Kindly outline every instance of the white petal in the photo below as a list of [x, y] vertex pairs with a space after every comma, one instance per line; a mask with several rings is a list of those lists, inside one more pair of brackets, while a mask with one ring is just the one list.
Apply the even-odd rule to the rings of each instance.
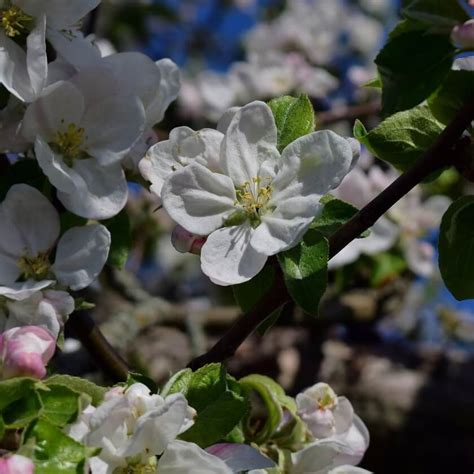
[[111, 218], [120, 212], [126, 204], [128, 193], [127, 184], [124, 173], [119, 163], [112, 164], [107, 166], [101, 166], [96, 160], [92, 159], [76, 160], [72, 169], [74, 173], [73, 187], [67, 190], [59, 190], [58, 194], [58, 198], [67, 209], [80, 216], [90, 219], [95, 219], [99, 220]]
[[36, 25], [27, 38], [27, 57], [26, 55], [28, 73], [31, 83], [32, 92], [35, 97], [39, 96], [45, 86], [48, 73], [48, 64], [46, 50], [46, 41], [45, 37], [46, 27], [46, 17], [43, 15], [37, 19]]
[[340, 466], [328, 472], [328, 474], [372, 474], [372, 472], [355, 466], [347, 465], [343, 465], [345, 466]]
[[179, 68], [169, 59], [165, 58], [156, 62], [156, 65], [161, 73], [161, 77], [157, 94], [154, 100], [150, 103], [146, 109], [147, 113], [147, 125], [152, 126], [159, 122], [163, 119], [166, 110], [169, 106], [171, 102], [177, 98], [180, 88], [180, 75]]
[[33, 280], [28, 280], [24, 282], [11, 283], [8, 287], [0, 286], [0, 295], [8, 299], [15, 301], [21, 301], [26, 299], [30, 297], [34, 294], [54, 284], [56, 282], [52, 280], [35, 281]]
[[275, 191], [273, 196], [275, 200], [283, 199], [289, 193], [294, 194], [293, 188], [297, 188], [299, 193], [303, 195], [316, 194], [322, 196], [338, 185], [349, 171], [352, 161], [352, 149], [347, 140], [328, 130], [311, 133], [296, 140], [285, 148], [281, 157], [281, 167], [273, 183]]
[[268, 159], [278, 160], [279, 154], [276, 148], [277, 140], [277, 131], [273, 115], [269, 107], [264, 102], [256, 101], [243, 107], [237, 111], [228, 127], [222, 144], [221, 165], [225, 174], [231, 177], [236, 186], [240, 186], [247, 181], [251, 181], [253, 177], [257, 177], [261, 164]]
[[176, 394], [168, 397], [162, 405], [142, 415], [138, 420], [129, 443], [119, 454], [125, 457], [132, 456], [146, 451], [158, 455], [162, 453], [173, 440], [182, 432], [182, 428], [189, 418], [189, 407], [187, 402], [182, 394]]
[[232, 474], [233, 472], [223, 461], [201, 449], [196, 444], [177, 440], [170, 444], [158, 462], [157, 471], [161, 474]]
[[144, 128], [145, 115], [142, 103], [136, 96], [120, 98], [112, 97], [103, 100], [95, 106], [88, 109], [83, 119], [83, 125], [86, 131], [85, 148], [90, 155], [98, 159], [101, 164], [109, 164], [120, 160], [133, 145], [143, 132]]
[[207, 452], [219, 458], [225, 462], [227, 466], [231, 468], [233, 472], [237, 472], [246, 471], [259, 468], [271, 468], [276, 466], [270, 459], [263, 455], [256, 449], [246, 444], [226, 443], [221, 443], [211, 446], [206, 449]]
[[240, 110], [240, 107], [232, 107], [226, 111], [221, 117], [217, 123], [216, 129], [221, 132], [225, 134], [236, 113]]
[[425, 277], [432, 275], [435, 268], [435, 249], [429, 242], [425, 242], [412, 237], [412, 238], [401, 238], [401, 244], [407, 264], [411, 271], [418, 275]]
[[69, 124], [79, 124], [82, 118], [84, 110], [84, 99], [82, 94], [76, 86], [69, 82], [62, 81], [48, 87], [40, 98], [30, 105], [25, 113], [22, 130], [23, 135], [33, 144], [39, 134], [47, 142], [52, 141], [59, 131], [65, 131]]
[[399, 233], [398, 227], [386, 218], [382, 216], [374, 225], [370, 230], [370, 235], [365, 238], [355, 239], [330, 260], [328, 265], [330, 269], [337, 268], [356, 261], [361, 254], [372, 255], [388, 250], [395, 244]]
[[201, 251], [201, 266], [202, 270], [214, 283], [225, 286], [242, 283], [249, 280], [259, 273], [265, 264], [267, 256], [254, 250], [250, 243], [254, 231], [248, 223], [240, 226], [226, 227], [217, 230], [209, 236]]
[[[7, 239], [11, 236], [15, 235], [17, 240], [8, 243], [11, 254], [20, 256], [26, 253], [31, 256], [35, 256], [50, 249], [54, 244], [59, 235], [60, 227], [58, 214], [54, 207], [45, 196], [36, 189], [26, 184], [17, 184], [10, 188], [1, 206], [2, 221], [0, 225], [2, 232], [2, 239]], [[14, 230], [14, 234], [10, 232]]]
[[315, 218], [323, 210], [323, 205], [319, 203], [320, 196], [300, 196], [290, 197], [282, 201], [278, 202], [274, 211], [263, 215], [261, 224], [255, 230], [251, 243], [252, 247], [259, 252], [268, 255], [274, 255], [284, 250], [291, 248], [299, 242]]
[[60, 283], [69, 287], [74, 290], [78, 290], [87, 287], [98, 275], [101, 271], [107, 259], [111, 241], [111, 237], [109, 232], [103, 225], [97, 224], [71, 228], [61, 237], [57, 247], [55, 262], [52, 269]]
[[188, 231], [198, 235], [206, 235], [223, 225], [225, 218], [235, 209], [234, 204], [236, 197], [234, 186], [230, 178], [224, 175], [212, 172], [200, 164], [195, 163], [173, 173], [166, 182], [162, 191], [162, 199], [165, 209], [174, 220]]

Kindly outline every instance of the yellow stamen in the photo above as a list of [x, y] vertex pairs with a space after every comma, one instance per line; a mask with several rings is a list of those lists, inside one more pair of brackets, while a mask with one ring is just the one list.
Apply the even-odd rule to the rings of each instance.
[[27, 26], [34, 18], [24, 13], [21, 9], [16, 6], [11, 6], [10, 8], [0, 11], [0, 21], [1, 27], [4, 31], [7, 36], [13, 38], [21, 34], [27, 30]]
[[26, 255], [20, 257], [17, 263], [22, 273], [22, 276], [26, 279], [32, 278], [37, 280], [41, 280], [46, 278], [49, 272], [50, 268], [50, 264], [47, 252], [43, 252], [34, 257]]
[[[271, 178], [263, 178], [258, 176], [252, 178], [251, 182], [247, 181], [243, 183], [240, 187], [236, 188], [236, 194], [237, 198], [234, 204], [242, 208], [254, 226], [259, 225], [261, 215], [264, 211], [272, 195]], [[267, 183], [266, 186], [262, 184]]]
[[52, 145], [55, 150], [62, 155], [67, 165], [71, 167], [73, 162], [82, 152], [81, 147], [84, 141], [85, 135], [85, 129], [79, 127], [75, 124], [71, 123], [64, 132], [57, 132]]

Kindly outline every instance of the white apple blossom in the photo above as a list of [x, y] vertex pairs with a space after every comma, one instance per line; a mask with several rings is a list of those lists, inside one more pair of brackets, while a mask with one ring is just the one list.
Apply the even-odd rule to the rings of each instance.
[[[70, 228], [60, 237], [59, 216], [52, 204], [37, 190], [25, 184], [18, 184], [10, 188], [5, 199], [0, 205], [0, 230], [2, 237], [0, 245], [0, 296], [15, 300], [23, 300], [30, 297], [35, 292], [43, 289], [57, 282], [64, 287], [68, 287], [74, 290], [85, 288], [97, 277], [106, 262], [111, 242], [110, 232], [103, 226], [98, 224]], [[50, 254], [55, 249], [54, 264], [50, 260]]]
[[[63, 45], [68, 46], [73, 45], [84, 54], [87, 46], [81, 47], [83, 42], [77, 26], [78, 22], [90, 11], [98, 5], [101, 0], [71, 0], [67, 2], [59, 0], [0, 0], [0, 82], [13, 94], [23, 101], [29, 102], [38, 97], [46, 83], [48, 71], [46, 48], [46, 38], [56, 49], [61, 50]], [[25, 48], [19, 44], [25, 44]]]
[[182, 394], [173, 394], [164, 398], [159, 395], [150, 394], [150, 390], [142, 384], [136, 383], [126, 389], [120, 388], [113, 389], [106, 394], [105, 401], [96, 409], [89, 407], [83, 412], [79, 421], [68, 429], [69, 435], [89, 446], [102, 448], [100, 454], [88, 460], [93, 474], [110, 474], [120, 472], [128, 472], [127, 469], [148, 469], [152, 472], [168, 474], [229, 474], [254, 467], [271, 467], [273, 463], [249, 446], [234, 445], [230, 448], [219, 446], [205, 451], [193, 443], [176, 440], [176, 437], [192, 426], [196, 412], [190, 407]]
[[75, 303], [73, 298], [66, 291], [47, 290], [36, 292], [28, 298], [16, 301], [5, 298], [3, 305], [4, 309], [0, 309], [0, 330], [5, 330], [16, 327], [29, 326], [33, 325], [47, 329], [57, 339], [66, 322], [70, 314], [74, 311]]
[[36, 378], [43, 378], [46, 374], [45, 366], [53, 356], [55, 351], [55, 340], [51, 334], [46, 330], [42, 328], [34, 326], [26, 326], [20, 328], [16, 327], [8, 330], [0, 334], [0, 379], [4, 379], [22, 376], [28, 376]]
[[451, 34], [451, 38], [453, 42], [463, 48], [474, 48], [474, 19], [471, 19], [460, 25], [456, 25], [453, 29]]
[[297, 244], [313, 220], [322, 210], [321, 197], [339, 184], [351, 167], [353, 155], [349, 142], [330, 131], [315, 132], [300, 138], [286, 147], [281, 156], [276, 147], [277, 139], [277, 130], [271, 110], [265, 103], [255, 101], [235, 111], [222, 140], [219, 157], [221, 173], [214, 172], [196, 161], [171, 174], [165, 182], [162, 192], [163, 205], [173, 219], [192, 234], [209, 235], [202, 249], [201, 262], [202, 269], [215, 283], [223, 285], [237, 284], [251, 279], [262, 269], [268, 257], [290, 248]]

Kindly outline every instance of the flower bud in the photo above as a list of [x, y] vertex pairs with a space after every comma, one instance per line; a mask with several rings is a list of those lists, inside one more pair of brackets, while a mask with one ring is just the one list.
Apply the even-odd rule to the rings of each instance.
[[207, 238], [200, 236], [198, 236], [189, 232], [182, 227], [178, 225], [173, 229], [171, 237], [172, 244], [177, 251], [181, 253], [192, 253], [198, 255], [200, 254], [202, 246], [203, 246]]
[[19, 455], [14, 455], [0, 458], [0, 474], [34, 474], [34, 466], [33, 462], [29, 459], [23, 456]]
[[451, 38], [454, 43], [464, 48], [474, 48], [474, 19], [472, 19], [460, 25], [456, 25], [453, 29], [451, 34]]
[[5, 379], [20, 376], [28, 376], [36, 378], [43, 378], [46, 374], [45, 366], [52, 357], [55, 351], [55, 338], [45, 329], [35, 326], [26, 326], [24, 327], [17, 327], [0, 334], [0, 379]]

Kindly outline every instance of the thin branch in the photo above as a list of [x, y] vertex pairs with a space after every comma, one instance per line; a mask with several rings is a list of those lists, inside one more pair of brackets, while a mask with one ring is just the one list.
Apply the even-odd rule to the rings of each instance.
[[105, 338], [95, 323], [86, 311], [76, 311], [70, 317], [67, 323], [69, 328], [74, 332], [75, 336], [79, 339], [90, 354], [99, 368], [114, 382], [121, 382], [127, 379], [129, 370], [126, 363]]
[[[334, 256], [352, 241], [368, 229], [392, 206], [418, 184], [432, 173], [446, 166], [454, 164], [455, 158], [454, 149], [462, 134], [474, 119], [474, 101], [464, 107], [452, 122], [442, 133], [435, 144], [417, 161], [413, 167], [403, 174], [330, 237], [330, 257]], [[233, 325], [215, 345], [206, 353], [190, 361], [189, 368], [196, 369], [210, 362], [221, 362], [231, 357], [246, 338], [276, 309], [291, 300], [289, 296], [280, 273], [275, 284], [253, 310], [239, 317]]]
[[343, 120], [349, 120], [366, 116], [376, 115], [380, 112], [381, 104], [379, 99], [362, 104], [350, 106], [341, 106], [325, 111], [316, 111], [316, 121], [318, 126], [331, 124]]

